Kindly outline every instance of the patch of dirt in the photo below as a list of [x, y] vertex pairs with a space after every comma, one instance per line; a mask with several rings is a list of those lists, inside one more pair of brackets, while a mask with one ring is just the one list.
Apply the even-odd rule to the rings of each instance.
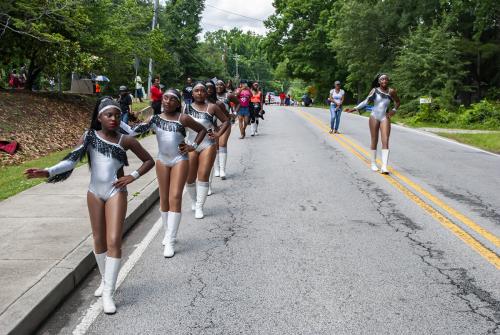
[[78, 95], [50, 93], [38, 93], [19, 91], [12, 92], [0, 91], [0, 140], [15, 140], [20, 144], [19, 149], [13, 156], [0, 151], [0, 166], [15, 165], [44, 156], [52, 152], [73, 147], [90, 123], [90, 119], [96, 98]]

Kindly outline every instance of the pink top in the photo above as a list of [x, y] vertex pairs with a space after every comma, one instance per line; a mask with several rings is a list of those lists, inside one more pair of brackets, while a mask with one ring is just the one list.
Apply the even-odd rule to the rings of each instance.
[[241, 90], [238, 95], [238, 98], [240, 103], [240, 107], [248, 107], [251, 99], [252, 95], [251, 91], [247, 89], [243, 90]]

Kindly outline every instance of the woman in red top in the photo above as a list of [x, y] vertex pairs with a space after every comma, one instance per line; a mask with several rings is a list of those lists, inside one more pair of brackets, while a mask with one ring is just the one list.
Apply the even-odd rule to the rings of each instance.
[[151, 88], [150, 92], [152, 103], [151, 101], [151, 106], [155, 115], [160, 114], [161, 114], [161, 103], [163, 94], [160, 88], [160, 78], [155, 76], [154, 80], [153, 85]]
[[238, 116], [239, 121], [240, 135], [241, 133], [240, 139], [244, 139], [246, 134], [246, 127], [248, 126], [250, 118], [250, 112], [249, 108], [250, 104], [250, 100], [252, 93], [248, 86], [247, 81], [242, 80], [240, 84], [240, 88], [236, 91], [236, 95], [239, 101], [239, 106], [238, 104], [236, 108]]

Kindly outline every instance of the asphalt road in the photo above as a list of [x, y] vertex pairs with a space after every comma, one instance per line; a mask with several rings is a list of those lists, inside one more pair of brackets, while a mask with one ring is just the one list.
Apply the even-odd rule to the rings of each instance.
[[[236, 127], [229, 145], [228, 180], [214, 182], [215, 194], [208, 198], [204, 220], [195, 220], [186, 198], [175, 258], [166, 259], [162, 257], [161, 233], [156, 236], [116, 292], [117, 314], [110, 316], [100, 314], [88, 329], [87, 334], [447, 334], [500, 334], [500, 284], [499, 260], [500, 210], [498, 192], [500, 188], [500, 157], [406, 129], [392, 128], [390, 163], [394, 169], [389, 178], [372, 172], [366, 164], [362, 151], [369, 142], [367, 118], [344, 114], [341, 123], [341, 135], [327, 135], [329, 112], [321, 109], [269, 107], [258, 137], [238, 140]], [[90, 296], [98, 282], [95, 274], [90, 276], [41, 329], [40, 334], [70, 333], [80, 324], [90, 305], [97, 301]], [[129, 256], [159, 218], [156, 206], [127, 237], [124, 253]]]

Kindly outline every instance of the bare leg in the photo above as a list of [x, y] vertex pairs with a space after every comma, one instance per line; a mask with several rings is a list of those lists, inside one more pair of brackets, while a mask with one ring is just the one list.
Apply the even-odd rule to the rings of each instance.
[[200, 154], [195, 151], [189, 153], [189, 165], [187, 183], [190, 184], [194, 183], [196, 181], [198, 170], [198, 165], [199, 155]]
[[377, 149], [378, 139], [379, 130], [380, 126], [380, 122], [373, 117], [370, 117], [369, 120], [369, 125], [371, 137], [371, 147], [370, 145], [371, 150], [375, 150]]
[[240, 131], [240, 139], [243, 139], [245, 136], [246, 125], [245, 121], [245, 117], [240, 115], [239, 114], [238, 119]]
[[214, 162], [216, 153], [216, 149], [215, 146], [211, 146], [203, 150], [199, 155], [199, 159], [197, 175], [198, 179], [199, 180], [203, 182], [208, 182], [210, 173]]
[[127, 207], [127, 194], [124, 192], [119, 192], [106, 201], [105, 206], [106, 228], [107, 233], [106, 238], [108, 249], [108, 257], [121, 258], [121, 251], [123, 228], [123, 224], [125, 219]]
[[107, 251], [106, 234], [105, 206], [105, 202], [98, 198], [91, 192], [87, 192], [87, 201], [92, 231], [94, 243], [94, 251], [98, 254], [103, 253]]
[[231, 132], [231, 127], [227, 127], [229, 128], [219, 137], [219, 147], [227, 147], [228, 142]]
[[185, 160], [178, 163], [170, 169], [170, 173], [169, 196], [168, 200], [170, 211], [172, 212], [176, 212], [180, 213], [181, 211], [182, 196], [183, 188], [188, 176], [189, 165], [188, 161]]
[[163, 164], [161, 161], [157, 160], [156, 165], [157, 180], [158, 180], [160, 200], [160, 212], [169, 212], [169, 190], [170, 178], [171, 168]]
[[389, 119], [387, 118], [380, 123], [380, 131], [381, 135], [382, 149], [389, 149], [389, 140], [391, 129], [391, 124]]

